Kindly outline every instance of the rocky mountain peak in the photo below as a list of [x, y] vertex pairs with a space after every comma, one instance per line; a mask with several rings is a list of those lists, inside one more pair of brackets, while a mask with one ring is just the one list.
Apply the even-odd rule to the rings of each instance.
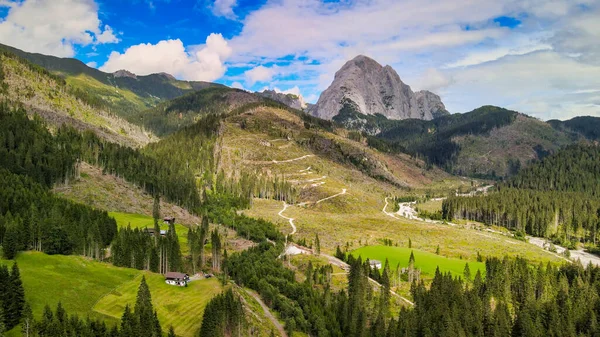
[[122, 69], [113, 73], [114, 77], [127, 77], [137, 79], [137, 77], [134, 73], [127, 71], [129, 70]]
[[286, 105], [292, 108], [300, 110], [307, 108], [307, 105], [302, 95], [294, 95], [296, 94], [278, 92], [274, 90], [270, 90], [266, 89], [261, 92], [257, 92], [258, 95], [277, 101]]
[[173, 81], [177, 79], [172, 75], [168, 73], [162, 72], [160, 73], [156, 74], [160, 76], [161, 76], [167, 79], [168, 80], [173, 80]]
[[326, 119], [332, 119], [342, 112], [347, 115], [354, 113], [366, 115], [380, 114], [389, 119], [404, 119], [413, 118], [429, 120], [441, 115], [448, 113], [439, 96], [427, 91], [413, 92], [411, 88], [403, 82], [395, 70], [389, 65], [383, 66], [371, 58], [363, 55], [359, 55], [346, 63], [337, 71], [333, 83], [321, 95], [317, 103], [311, 110], [312, 115]]

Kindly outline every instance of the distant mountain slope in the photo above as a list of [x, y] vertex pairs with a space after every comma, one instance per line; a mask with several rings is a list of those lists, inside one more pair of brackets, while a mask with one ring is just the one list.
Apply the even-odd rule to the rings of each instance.
[[451, 172], [461, 175], [471, 175], [493, 177], [503, 177], [513, 174], [533, 160], [541, 159], [544, 155], [572, 142], [566, 133], [554, 129], [548, 124], [517, 112], [491, 106], [485, 106], [467, 113], [444, 116], [430, 121], [425, 121], [412, 119], [400, 121], [380, 121], [379, 126], [384, 130], [375, 137], [385, 141], [393, 148], [426, 158], [429, 163], [444, 167]]
[[111, 109], [123, 117], [128, 117], [129, 114], [151, 107], [163, 100], [172, 99], [193, 91], [213, 86], [223, 86], [215, 83], [195, 81], [178, 81], [173, 76], [164, 73], [139, 76], [122, 70], [114, 73], [106, 73], [94, 68], [89, 67], [79, 60], [71, 58], [63, 58], [27, 52], [8, 46], [0, 44], [0, 50], [5, 50], [27, 60], [63, 77], [68, 84], [98, 98]]
[[[379, 114], [394, 120], [412, 118], [430, 120], [439, 116], [448, 114], [439, 96], [427, 91], [413, 92], [409, 86], [403, 83], [396, 71], [388, 65], [384, 67], [369, 57], [359, 55], [345, 64], [336, 74], [333, 82], [321, 95], [316, 105], [312, 108], [311, 113], [318, 117], [326, 119], [334, 119], [343, 110], [351, 110], [354, 114], [365, 115], [374, 115]], [[352, 122], [356, 117], [346, 112], [346, 122]]]
[[94, 131], [101, 137], [110, 141], [136, 147], [146, 144], [155, 139], [151, 133], [116, 116], [108, 111], [98, 97], [91, 95], [67, 85], [62, 78], [9, 52], [0, 51], [0, 81], [2, 85], [0, 92], [0, 99], [8, 100], [14, 104], [22, 104], [27, 110], [30, 115], [36, 113], [46, 120], [50, 126], [57, 127], [64, 124], [68, 124], [80, 130], [89, 129]]
[[288, 106], [295, 109], [300, 110], [306, 109], [308, 107], [302, 96], [295, 95], [290, 93], [286, 94], [285, 93], [277, 92], [273, 90], [265, 90], [261, 92], [256, 92], [256, 94], [279, 102]]
[[569, 133], [572, 137], [577, 138], [581, 136], [593, 141], [600, 141], [600, 117], [584, 116], [579, 116], [566, 121], [554, 120], [550, 120], [547, 122], [555, 128], [555, 129]]
[[226, 112], [249, 103], [254, 103], [264, 100], [259, 96], [242, 90], [230, 88], [224, 87], [212, 87], [193, 92], [175, 99], [163, 102], [153, 108], [136, 113], [129, 119], [162, 136], [167, 135], [196, 122], [203, 116], [210, 113], [219, 113]]

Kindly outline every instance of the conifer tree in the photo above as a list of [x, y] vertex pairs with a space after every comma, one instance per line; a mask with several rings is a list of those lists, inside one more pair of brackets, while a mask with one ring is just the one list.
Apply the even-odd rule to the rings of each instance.
[[5, 322], [7, 330], [11, 329], [19, 323], [25, 303], [25, 294], [20, 275], [19, 269], [16, 262], [15, 262], [12, 267], [9, 279], [8, 286], [4, 306], [5, 310], [4, 314], [5, 318]]
[[388, 259], [386, 258], [384, 266], [381, 277], [381, 286], [380, 309], [380, 313], [383, 317], [387, 317], [389, 310], [391, 295], [391, 290], [390, 273], [391, 273]]
[[319, 239], [318, 232], [315, 237], [315, 253], [316, 255], [320, 255], [321, 249], [320, 241]]
[[34, 318], [32, 310], [28, 303], [25, 303], [25, 306], [24, 306], [22, 318], [23, 320], [21, 329], [23, 337], [28, 337], [33, 335], [34, 329]]
[[153, 336], [158, 337], [162, 336], [162, 332], [160, 328], [160, 325], [153, 309], [150, 291], [146, 282], [145, 276], [143, 276], [138, 290], [134, 312], [134, 316], [139, 325], [139, 331], [144, 336]]
[[5, 319], [4, 310], [2, 306], [0, 306], [0, 337], [3, 337], [6, 330]]
[[15, 225], [9, 223], [5, 231], [2, 244], [4, 259], [11, 260], [15, 258], [17, 254], [19, 245], [20, 245], [19, 240], [19, 234], [18, 230]]
[[468, 263], [466, 263], [464, 268], [463, 275], [465, 279], [465, 282], [470, 282], [471, 280], [471, 273], [470, 268]]

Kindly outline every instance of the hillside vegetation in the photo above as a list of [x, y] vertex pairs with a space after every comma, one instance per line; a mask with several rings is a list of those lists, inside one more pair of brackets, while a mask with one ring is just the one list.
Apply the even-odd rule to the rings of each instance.
[[70, 86], [79, 90], [83, 94], [93, 99], [106, 110], [116, 114], [121, 117], [126, 118], [137, 112], [153, 107], [161, 101], [175, 98], [190, 92], [213, 86], [221, 85], [206, 82], [180, 81], [167, 74], [153, 74], [145, 76], [137, 76], [126, 71], [122, 71], [115, 73], [106, 73], [94, 68], [89, 67], [79, 60], [70, 58], [61, 58], [45, 55], [25, 52], [5, 45], [0, 45], [1, 49], [39, 66], [65, 79]]
[[92, 130], [104, 139], [129, 146], [138, 147], [153, 141], [156, 137], [141, 128], [110, 112], [97, 98], [70, 86], [61, 78], [8, 52], [3, 51], [0, 55], [0, 79], [2, 86], [0, 93], [0, 98], [11, 102], [15, 105], [23, 105], [30, 115], [37, 114], [46, 120], [54, 129], [66, 124], [81, 131], [86, 130]]
[[523, 170], [517, 175], [506, 182], [498, 186], [498, 192], [486, 196], [468, 197], [451, 197], [444, 201], [443, 212], [445, 219], [464, 218], [501, 226], [532, 235], [551, 238], [562, 245], [574, 248], [581, 242], [596, 246], [600, 220], [600, 149], [596, 146], [572, 145]]
[[[515, 174], [521, 168], [571, 142], [570, 138], [564, 133], [554, 129], [548, 124], [513, 111], [491, 106], [485, 106], [467, 113], [442, 116], [431, 121], [414, 120], [392, 121], [381, 121], [383, 131], [376, 135], [377, 139], [370, 139], [373, 145], [385, 150], [405, 151], [415, 156], [423, 157], [429, 164], [438, 165], [455, 174], [494, 178], [505, 177]], [[384, 143], [377, 143], [379, 138]]]

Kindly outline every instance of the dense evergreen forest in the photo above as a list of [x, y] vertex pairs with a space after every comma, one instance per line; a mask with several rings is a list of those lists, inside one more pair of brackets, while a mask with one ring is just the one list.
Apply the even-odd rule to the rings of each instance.
[[554, 120], [549, 120], [548, 123], [558, 130], [570, 133], [572, 138], [576, 140], [582, 136], [590, 140], [596, 141], [600, 141], [600, 118], [596, 117], [588, 116], [578, 116], [566, 121]]
[[116, 222], [104, 212], [54, 196], [48, 189], [54, 184], [71, 178], [75, 173], [76, 154], [67, 146], [63, 146], [46, 129], [40, 119], [29, 120], [23, 110], [9, 108], [3, 103], [0, 107], [0, 240], [3, 246], [3, 253], [6, 258], [12, 259], [17, 251], [33, 249], [51, 254], [67, 254], [76, 253], [96, 258], [102, 258], [102, 251], [112, 240], [116, 232]]
[[517, 175], [497, 186], [497, 191], [486, 196], [464, 197], [453, 196], [444, 201], [442, 213], [444, 218], [449, 220], [453, 218], [480, 221], [490, 225], [502, 226], [531, 235], [552, 238], [555, 242], [573, 248], [579, 242], [597, 244], [597, 238], [600, 227], [600, 148], [596, 146], [572, 145], [523, 170]]
[[[591, 265], [585, 268], [579, 264], [566, 264], [560, 268], [551, 264], [534, 267], [523, 258], [487, 258], [485, 277], [478, 271], [473, 278], [467, 264], [463, 278], [437, 272], [429, 288], [421, 281], [412, 283], [411, 292], [414, 299], [414, 307], [404, 307], [399, 314], [390, 312], [390, 270], [388, 264], [380, 271], [370, 269], [368, 261], [350, 258], [351, 269], [348, 275], [348, 290], [332, 292], [326, 277], [317, 277], [318, 269], [309, 268], [314, 274], [302, 283], [297, 282], [293, 271], [287, 269], [277, 257], [280, 248], [265, 243], [247, 251], [231, 255], [226, 262], [226, 269], [237, 284], [256, 290], [270, 307], [277, 311], [285, 322], [287, 332], [301, 331], [313, 336], [566, 336], [595, 336], [599, 333], [598, 320], [600, 313], [600, 268]], [[230, 295], [230, 303], [223, 302], [224, 296], [214, 299], [204, 319], [218, 336], [228, 335], [239, 336], [225, 328], [235, 315], [227, 315], [223, 310], [235, 306], [236, 300]], [[376, 292], [367, 278], [379, 272], [378, 278], [383, 287]]]
[[5, 332], [10, 330], [19, 324], [23, 315], [23, 313], [29, 310], [25, 300], [25, 295], [24, 290], [20, 276], [20, 270], [15, 262], [10, 270], [6, 265], [0, 265], [0, 336], [4, 336]]

